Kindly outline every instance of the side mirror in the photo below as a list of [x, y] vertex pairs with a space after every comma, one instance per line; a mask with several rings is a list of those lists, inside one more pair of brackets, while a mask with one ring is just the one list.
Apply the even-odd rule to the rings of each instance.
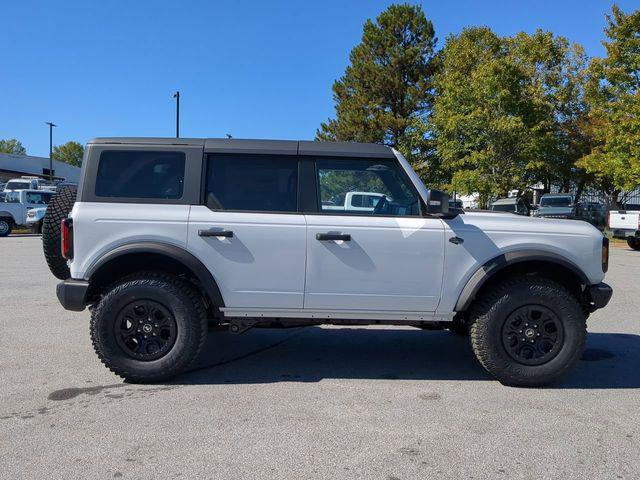
[[446, 193], [433, 189], [429, 191], [426, 208], [426, 214], [435, 216], [448, 217], [452, 217], [458, 215], [457, 209], [449, 210], [449, 197]]

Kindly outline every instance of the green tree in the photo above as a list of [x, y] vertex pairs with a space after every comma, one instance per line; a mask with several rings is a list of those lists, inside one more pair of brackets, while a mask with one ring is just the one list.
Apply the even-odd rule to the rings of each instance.
[[553, 180], [567, 184], [581, 173], [575, 166], [575, 161], [583, 155], [584, 139], [575, 132], [584, 114], [581, 73], [585, 60], [582, 50], [565, 39], [540, 30], [532, 34], [521, 33], [513, 37], [500, 37], [486, 27], [466, 28], [461, 34], [448, 37], [440, 56], [441, 67], [435, 78], [436, 95], [431, 121], [438, 156], [450, 177], [449, 189], [465, 194], [480, 192], [482, 202], [493, 196], [505, 196], [510, 189], [524, 190], [528, 186], [543, 179], [547, 185]]
[[578, 163], [596, 177], [596, 181], [609, 194], [611, 203], [617, 203], [619, 193], [624, 190], [631, 190], [640, 184], [640, 10], [627, 14], [614, 4], [611, 14], [607, 16], [607, 26], [605, 30], [607, 41], [602, 42], [606, 50], [606, 57], [593, 59], [589, 67], [589, 76], [587, 95], [590, 105], [590, 126], [593, 139], [593, 150]]
[[52, 157], [53, 159], [79, 167], [81, 166], [84, 153], [84, 147], [79, 143], [74, 141], [70, 141], [66, 143], [53, 148]]
[[5, 153], [17, 155], [26, 155], [26, 150], [20, 141], [14, 139], [10, 139], [4, 140], [0, 140], [0, 153]]
[[350, 53], [350, 64], [341, 78], [333, 84], [336, 117], [322, 124], [316, 135], [317, 140], [328, 141], [354, 141], [383, 143], [398, 149], [414, 164], [424, 162], [428, 145], [425, 141], [425, 120], [429, 113], [433, 98], [431, 79], [434, 67], [434, 49], [436, 41], [432, 24], [418, 5], [396, 4], [390, 6], [374, 20], [366, 20], [361, 41]]

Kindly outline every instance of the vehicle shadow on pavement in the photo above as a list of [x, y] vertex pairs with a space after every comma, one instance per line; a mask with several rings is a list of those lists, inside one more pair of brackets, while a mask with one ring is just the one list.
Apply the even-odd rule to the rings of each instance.
[[[292, 382], [317, 382], [324, 379], [437, 380], [493, 380], [476, 361], [467, 339], [445, 331], [428, 332], [410, 328], [331, 328], [307, 327], [302, 328], [274, 330], [256, 328], [242, 335], [233, 335], [226, 332], [211, 332], [203, 353], [192, 369], [174, 380], [171, 384], [234, 384]], [[640, 335], [605, 333], [589, 333], [585, 354], [575, 370], [562, 382], [552, 388], [577, 389], [640, 388]]]

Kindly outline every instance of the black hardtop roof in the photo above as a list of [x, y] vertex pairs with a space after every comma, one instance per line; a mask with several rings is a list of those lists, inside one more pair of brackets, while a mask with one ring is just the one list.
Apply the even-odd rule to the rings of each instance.
[[98, 144], [131, 145], [168, 146], [172, 145], [203, 146], [205, 152], [218, 153], [251, 153], [320, 156], [341, 156], [379, 158], [395, 158], [390, 147], [383, 145], [368, 143], [277, 140], [243, 139], [214, 139], [141, 137], [101, 137], [90, 140], [87, 144], [94, 145]]

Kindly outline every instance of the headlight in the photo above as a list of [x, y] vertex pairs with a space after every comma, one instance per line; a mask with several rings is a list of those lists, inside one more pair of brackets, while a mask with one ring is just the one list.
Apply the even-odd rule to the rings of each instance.
[[31, 210], [30, 209], [27, 213], [27, 217], [35, 217], [36, 215], [35, 211]]

